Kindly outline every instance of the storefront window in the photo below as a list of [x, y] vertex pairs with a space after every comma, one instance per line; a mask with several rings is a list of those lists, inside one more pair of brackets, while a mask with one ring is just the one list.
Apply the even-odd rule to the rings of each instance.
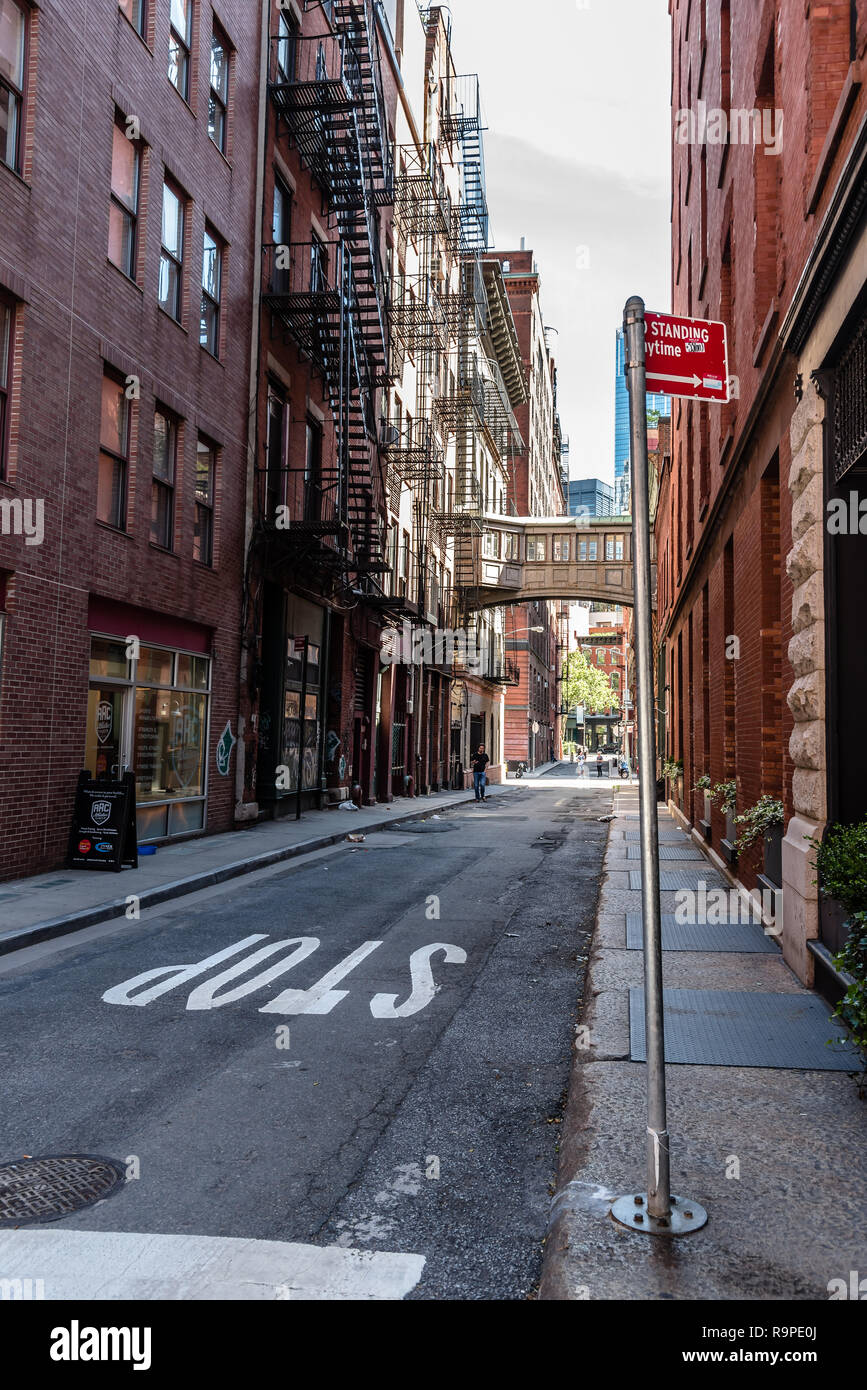
[[91, 641], [91, 685], [89, 697], [85, 764], [94, 776], [117, 781], [128, 768], [135, 773], [138, 839], [143, 841], [166, 838], [202, 829], [205, 822], [206, 760], [209, 703], [210, 658], [154, 647], [141, 646], [137, 659], [127, 661], [127, 642], [96, 636]]
[[137, 671], [137, 680], [139, 684], [172, 685], [174, 655], [171, 651], [142, 646]]
[[[299, 765], [303, 762], [303, 790], [315, 790], [319, 787], [321, 651], [319, 645], [312, 642], [306, 642], [307, 667], [306, 682], [304, 678], [305, 642], [303, 638], [289, 637], [287, 645], [286, 683], [284, 698], [282, 764], [289, 771], [283, 791], [298, 791]], [[302, 697], [304, 701], [303, 744], [302, 750]]]
[[103, 638], [93, 638], [91, 643], [90, 678], [104, 677], [125, 680], [129, 678], [129, 662], [126, 655], [127, 643]]

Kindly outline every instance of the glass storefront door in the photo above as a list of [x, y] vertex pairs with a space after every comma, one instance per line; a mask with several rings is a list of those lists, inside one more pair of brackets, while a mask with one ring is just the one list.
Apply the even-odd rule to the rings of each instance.
[[118, 781], [129, 762], [128, 750], [125, 746], [124, 727], [126, 699], [125, 689], [100, 684], [91, 686], [88, 695], [88, 704], [85, 767], [94, 779]]

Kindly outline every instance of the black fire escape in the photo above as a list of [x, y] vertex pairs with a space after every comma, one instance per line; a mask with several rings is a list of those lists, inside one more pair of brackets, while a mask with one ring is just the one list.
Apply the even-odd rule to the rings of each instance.
[[[311, 478], [309, 460], [289, 460], [288, 475], [305, 475], [304, 506], [276, 521], [274, 504], [280, 491], [292, 496], [265, 463], [260, 470], [259, 519], [276, 553], [288, 564], [301, 553], [328, 565], [345, 577], [356, 574], [364, 583], [387, 569], [384, 542], [385, 485], [377, 423], [377, 396], [389, 377], [390, 354], [385, 277], [381, 255], [380, 210], [393, 202], [393, 169], [385, 117], [379, 40], [371, 0], [332, 0], [331, 31], [311, 36], [284, 27], [271, 41], [269, 89], [279, 128], [296, 148], [320, 190], [333, 235], [332, 240], [264, 246], [263, 301], [271, 313], [272, 333], [293, 344], [322, 379], [335, 426], [335, 450], [318, 462], [315, 478]], [[305, 10], [322, 7], [307, 0]]]

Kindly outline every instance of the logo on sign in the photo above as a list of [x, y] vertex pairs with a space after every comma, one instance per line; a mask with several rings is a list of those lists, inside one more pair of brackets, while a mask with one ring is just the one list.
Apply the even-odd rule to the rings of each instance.
[[106, 824], [111, 817], [112, 807], [112, 803], [109, 801], [96, 801], [92, 804], [91, 815], [94, 823], [100, 827]]
[[85, 839], [80, 841], [78, 847], [79, 853], [86, 855], [91, 851], [92, 846], [91, 841]]
[[113, 725], [113, 707], [111, 701], [103, 701], [98, 704], [97, 715], [97, 736], [99, 744], [105, 744], [111, 736]]
[[173, 742], [170, 755], [172, 768], [179, 784], [183, 788], [187, 788], [194, 779], [198, 771], [200, 756], [200, 740], [201, 724], [195, 708], [185, 705], [174, 709], [172, 716], [172, 734]]
[[112, 844], [105, 842], [96, 844], [96, 851], [99, 853], [105, 853], [112, 852], [114, 848]]

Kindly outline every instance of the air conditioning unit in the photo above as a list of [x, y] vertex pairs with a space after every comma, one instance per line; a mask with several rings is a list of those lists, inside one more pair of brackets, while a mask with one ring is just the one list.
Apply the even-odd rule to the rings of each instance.
[[381, 448], [387, 450], [396, 447], [400, 441], [400, 434], [396, 426], [383, 422], [381, 429]]

